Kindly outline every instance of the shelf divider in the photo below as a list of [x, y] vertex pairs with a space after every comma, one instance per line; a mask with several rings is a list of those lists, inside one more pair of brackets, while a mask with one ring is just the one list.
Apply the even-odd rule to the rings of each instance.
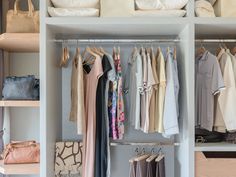
[[36, 100], [38, 101], [26, 100], [1, 100], [0, 103], [0, 107], [39, 107], [40, 101]]
[[3, 162], [3, 160], [0, 160], [0, 173], [8, 175], [28, 175], [39, 174], [40, 172], [40, 165], [39, 163], [31, 164], [11, 164], [5, 165]]

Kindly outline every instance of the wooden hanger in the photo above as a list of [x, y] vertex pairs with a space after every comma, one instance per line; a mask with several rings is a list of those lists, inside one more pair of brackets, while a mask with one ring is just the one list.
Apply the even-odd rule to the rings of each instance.
[[216, 55], [217, 57], [223, 48], [220, 43], [219, 46], [216, 50]]
[[60, 67], [67, 67], [69, 61], [70, 55], [69, 56], [69, 51], [68, 47], [63, 47], [62, 52], [61, 58]]
[[146, 154], [142, 155], [141, 156], [134, 159], [136, 162], [137, 160], [137, 162], [148, 158], [150, 155]]
[[92, 47], [91, 50], [95, 53], [102, 57], [104, 54], [97, 49], [96, 47]]
[[87, 64], [93, 64], [96, 58], [97, 58], [97, 54], [94, 53], [88, 45], [85, 50], [85, 51], [84, 55], [86, 52], [88, 53], [92, 55], [93, 56], [90, 56], [86, 58], [85, 58], [83, 63], [84, 65]]
[[236, 53], [236, 45], [231, 51], [231, 52], [234, 56]]
[[201, 44], [201, 47], [197, 49], [196, 54], [196, 56], [202, 56], [206, 51], [205, 47]]
[[151, 155], [148, 159], [147, 157], [146, 162], [151, 162], [155, 159], [156, 159], [158, 155], [156, 154]]
[[160, 156], [159, 154], [155, 161], [158, 162], [159, 162], [165, 157], [164, 154], [160, 154]]

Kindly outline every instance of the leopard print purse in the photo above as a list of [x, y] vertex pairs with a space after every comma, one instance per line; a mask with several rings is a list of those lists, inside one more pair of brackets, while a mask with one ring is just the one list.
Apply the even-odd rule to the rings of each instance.
[[82, 143], [78, 142], [57, 142], [56, 145], [55, 165], [55, 176], [58, 177], [79, 177], [81, 176], [82, 168]]

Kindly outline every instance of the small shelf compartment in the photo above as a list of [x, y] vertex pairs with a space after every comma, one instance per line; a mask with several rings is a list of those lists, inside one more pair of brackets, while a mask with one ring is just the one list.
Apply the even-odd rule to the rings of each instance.
[[0, 173], [8, 175], [28, 175], [39, 174], [40, 172], [40, 165], [39, 163], [29, 164], [12, 164], [6, 165], [2, 162], [4, 161], [2, 159], [0, 162]]
[[226, 143], [227, 142], [224, 142], [220, 143], [196, 143], [195, 146], [195, 152], [198, 151], [226, 151], [224, 152], [231, 151], [236, 151], [236, 144]]
[[36, 100], [38, 101], [26, 100], [0, 100], [0, 107], [39, 107], [40, 103], [40, 101]]
[[39, 52], [39, 33], [4, 33], [0, 35], [0, 49], [2, 49], [9, 52]]

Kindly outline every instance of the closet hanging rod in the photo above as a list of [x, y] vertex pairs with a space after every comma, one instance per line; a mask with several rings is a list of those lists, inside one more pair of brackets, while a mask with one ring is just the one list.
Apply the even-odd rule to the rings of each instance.
[[196, 39], [195, 42], [200, 43], [236, 43], [236, 39]]
[[67, 40], [57, 39], [53, 40], [53, 42], [58, 43], [76, 43], [80, 44], [83, 43], [87, 44], [92, 43], [123, 43], [170, 43], [168, 42], [175, 43], [180, 42], [180, 39], [176, 38], [174, 39], [65, 39]]
[[124, 145], [129, 146], [177, 146], [181, 145], [179, 143], [169, 142], [111, 142], [110, 145], [113, 146], [120, 146]]

